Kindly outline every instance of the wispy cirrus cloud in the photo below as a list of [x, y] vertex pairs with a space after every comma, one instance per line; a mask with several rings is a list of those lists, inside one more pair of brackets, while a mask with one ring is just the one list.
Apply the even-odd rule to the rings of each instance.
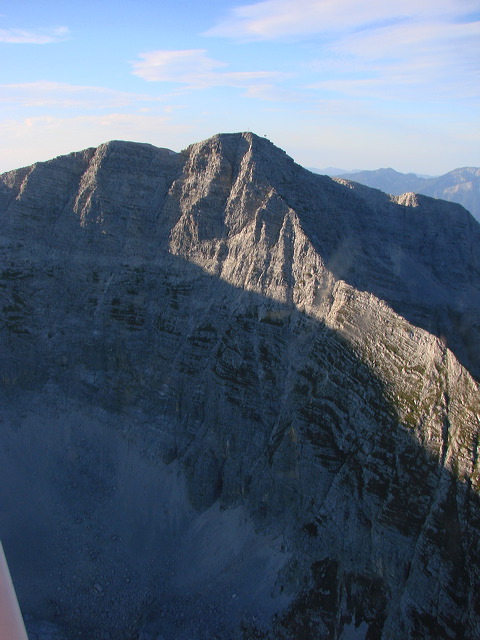
[[287, 75], [273, 71], [228, 71], [226, 63], [207, 57], [205, 49], [192, 49], [190, 50], [157, 50], [139, 54], [140, 61], [132, 62], [133, 73], [144, 80], [152, 82], [166, 82], [178, 84], [190, 89], [201, 89], [213, 87], [229, 87], [248, 88], [258, 83], [264, 84], [270, 80], [278, 80]]
[[0, 42], [12, 44], [47, 44], [62, 41], [68, 38], [70, 31], [66, 26], [60, 26], [59, 27], [40, 29], [34, 31], [23, 29], [14, 28], [6, 29], [0, 29]]
[[320, 89], [358, 96], [410, 99], [435, 99], [455, 90], [460, 98], [480, 97], [480, 16], [478, 0], [425, 0], [420, 3], [416, 0], [391, 0], [381, 3], [361, 3], [356, 0], [297, 0], [294, 4], [289, 0], [266, 0], [238, 6], [204, 35], [228, 38], [237, 41], [273, 41], [289, 39], [308, 40], [310, 50], [317, 50], [317, 58], [305, 66], [318, 76], [306, 85], [308, 89]]
[[394, 99], [427, 96], [431, 99], [446, 97], [451, 98], [453, 92], [459, 98], [480, 98], [480, 21], [463, 23], [418, 23], [409, 25], [399, 24], [386, 25], [371, 32], [363, 31], [344, 35], [329, 45], [329, 54], [312, 66], [322, 75], [328, 75], [330, 71], [335, 71], [335, 79], [327, 78], [312, 84], [311, 88], [322, 88], [354, 95], [366, 95]]
[[298, 0], [294, 3], [289, 0], [265, 0], [260, 2], [241, 5], [233, 9], [213, 27], [207, 31], [205, 35], [239, 39], [270, 40], [294, 36], [306, 36], [314, 34], [344, 33], [351, 30], [370, 28], [403, 20], [428, 21], [446, 20], [450, 21], [478, 12], [478, 0], [425, 0], [420, 3], [416, 0], [390, 0], [380, 3], [367, 2], [361, 3], [356, 0]]
[[125, 92], [102, 87], [74, 85], [49, 81], [36, 81], [36, 82], [0, 85], [0, 103], [15, 104], [21, 107], [44, 107], [69, 109], [73, 108], [92, 109], [116, 108], [125, 107], [145, 102], [156, 102], [163, 101], [164, 97], [151, 96], [144, 94]]
[[139, 54], [140, 61], [132, 62], [133, 73], [144, 80], [188, 84], [200, 83], [211, 80], [212, 75], [218, 73], [218, 68], [225, 68], [226, 64], [208, 57], [205, 50], [197, 49], [189, 50], [157, 50]]

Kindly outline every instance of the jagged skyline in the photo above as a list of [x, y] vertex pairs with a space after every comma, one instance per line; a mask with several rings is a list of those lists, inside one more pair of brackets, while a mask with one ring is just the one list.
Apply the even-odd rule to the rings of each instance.
[[193, 139], [204, 139], [220, 131], [252, 131], [265, 135], [305, 166], [335, 166], [370, 169], [391, 165], [396, 171], [441, 174], [460, 166], [478, 166], [479, 120], [478, 46], [480, 29], [478, 3], [472, 0], [415, 3], [395, 0], [379, 5], [361, 5], [350, 0], [331, 3], [324, 0], [271, 0], [247, 4], [240, 0], [199, 5], [191, 1], [139, 4], [128, 0], [120, 5], [110, 2], [59, 3], [4, 0], [0, 5], [0, 45], [3, 60], [0, 91], [1, 172], [114, 139], [146, 142], [179, 150]]

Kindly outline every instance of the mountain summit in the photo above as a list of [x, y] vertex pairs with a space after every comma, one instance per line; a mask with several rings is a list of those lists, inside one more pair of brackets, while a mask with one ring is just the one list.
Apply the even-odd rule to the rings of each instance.
[[269, 639], [474, 638], [480, 636], [479, 492], [480, 226], [462, 206], [412, 194], [390, 196], [364, 186], [309, 173], [266, 139], [246, 133], [218, 135], [178, 153], [144, 144], [115, 141], [0, 176], [0, 202], [2, 271], [0, 275], [1, 407], [0, 487], [6, 488], [0, 513], [0, 532], [28, 629], [39, 638], [108, 637], [112, 639], [259, 638]]

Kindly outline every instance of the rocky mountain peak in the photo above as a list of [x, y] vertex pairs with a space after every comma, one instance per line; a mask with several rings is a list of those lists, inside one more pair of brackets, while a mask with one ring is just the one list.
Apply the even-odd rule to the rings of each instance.
[[220, 134], [177, 153], [145, 144], [115, 141], [0, 176], [1, 255], [0, 292], [1, 487], [7, 487], [0, 512], [0, 533], [32, 637], [67, 637], [240, 639], [475, 638], [480, 634], [479, 495], [480, 251], [480, 225], [460, 206], [417, 195], [391, 196], [359, 184], [309, 173], [267, 140], [250, 133]]

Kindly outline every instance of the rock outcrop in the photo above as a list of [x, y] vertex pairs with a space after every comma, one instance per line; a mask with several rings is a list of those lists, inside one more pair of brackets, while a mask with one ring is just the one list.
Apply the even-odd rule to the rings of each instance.
[[[417, 192], [432, 197], [458, 203], [468, 209], [476, 219], [480, 222], [480, 167], [464, 167], [455, 169], [441, 176], [433, 177], [422, 177], [415, 174], [403, 174], [390, 168], [370, 171], [343, 172], [339, 177], [357, 182], [398, 196], [406, 192]], [[332, 172], [327, 175], [337, 175]]]
[[248, 134], [222, 134], [177, 153], [143, 144], [114, 142], [0, 176], [1, 270], [0, 276], [1, 362], [0, 534], [32, 637], [46, 638], [50, 628], [60, 637], [200, 639], [223, 638], [341, 639], [474, 638], [480, 636], [479, 488], [480, 226], [463, 207], [412, 194], [399, 197], [305, 171], [267, 140]]

